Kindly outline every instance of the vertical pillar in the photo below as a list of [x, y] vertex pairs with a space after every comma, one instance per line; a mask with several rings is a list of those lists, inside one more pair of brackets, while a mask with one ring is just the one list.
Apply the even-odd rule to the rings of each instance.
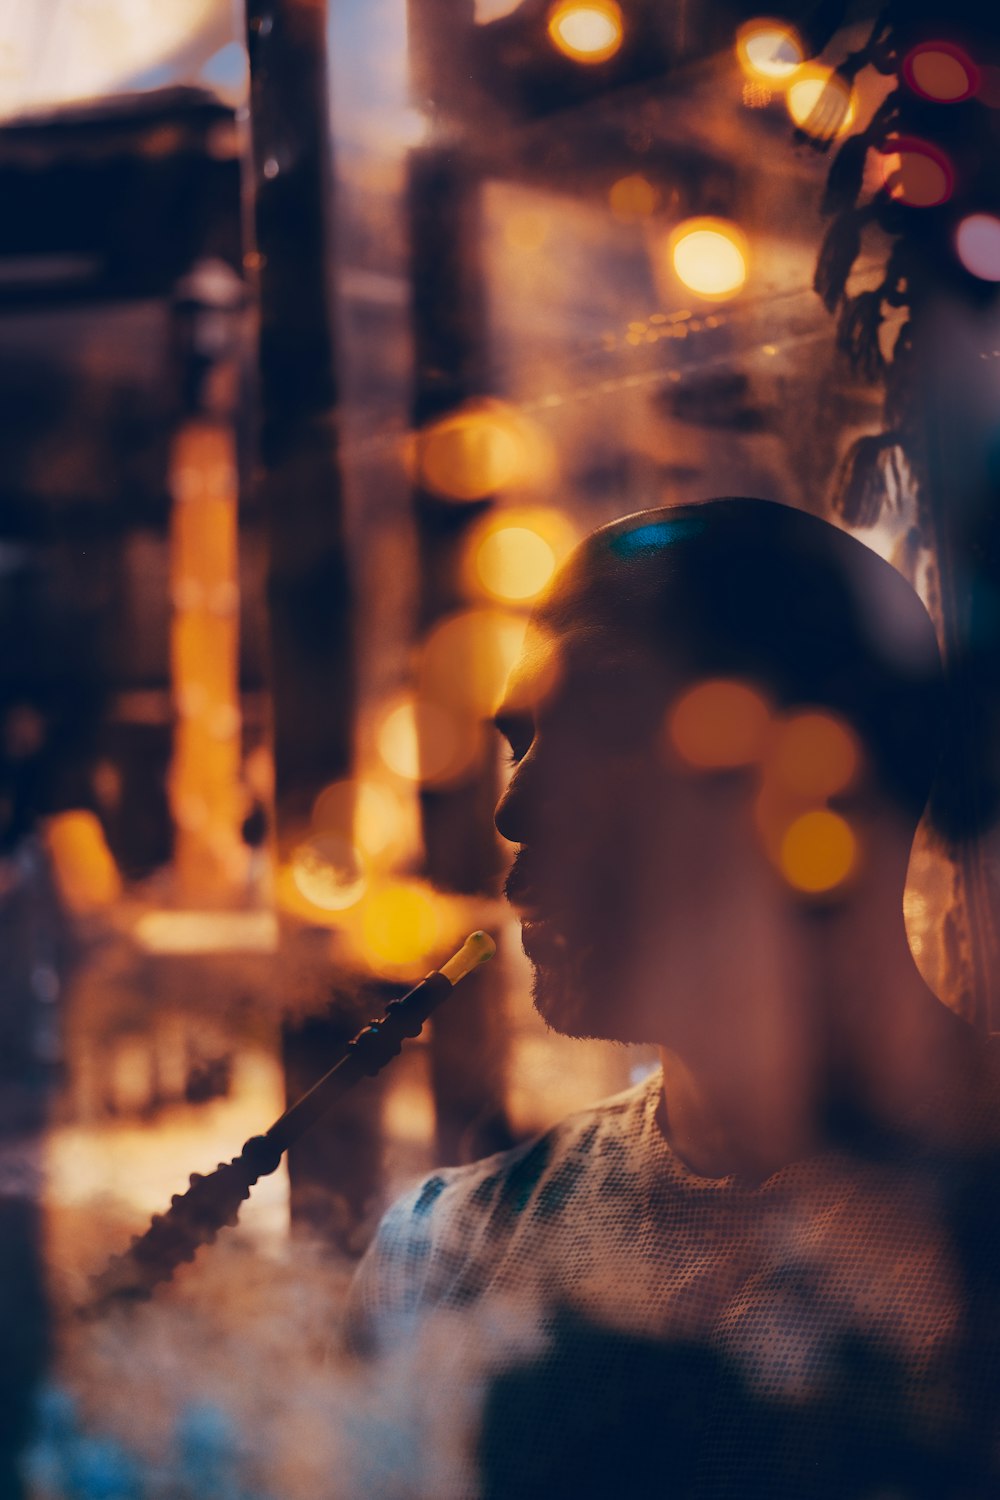
[[[248, 0], [252, 153], [248, 216], [256, 245], [249, 257], [258, 285], [258, 489], [268, 554], [267, 595], [275, 785], [276, 850], [284, 860], [308, 831], [312, 805], [326, 784], [351, 773], [355, 694], [351, 591], [343, 522], [342, 485], [337, 436], [337, 366], [332, 313], [332, 250], [333, 180], [326, 50], [327, 6], [320, 0]], [[352, 1220], [377, 1189], [381, 1139], [371, 1098], [357, 1091], [288, 1154], [293, 1224], [348, 1245]], [[294, 990], [295, 1008], [309, 1020], [285, 1025], [283, 1052], [287, 1096], [293, 1099], [313, 1083], [358, 1024], [359, 986], [345, 987], [330, 1003], [329, 936], [286, 916], [281, 927], [282, 970]]]
[[[462, 136], [474, 117], [475, 100], [464, 59], [471, 51], [475, 7], [467, 0], [410, 0], [409, 17], [412, 74], [417, 105], [433, 99], [436, 112], [450, 117], [449, 144], [423, 147], [411, 155], [408, 204], [411, 254], [414, 363], [413, 421], [417, 430], [470, 398], [487, 394], [485, 296], [482, 268], [479, 176]], [[469, 978], [461, 1006], [441, 1008], [432, 1024], [431, 1073], [437, 1124], [438, 1159], [451, 1162], [486, 1154], [510, 1144], [505, 1109], [505, 1028], [501, 974], [492, 964]], [[495, 761], [490, 756], [473, 779], [454, 788], [426, 790], [420, 795], [427, 875], [440, 888], [465, 894], [495, 893], [499, 862], [492, 812], [498, 790]], [[414, 495], [421, 563], [419, 626], [423, 633], [460, 604], [459, 561], [466, 534], [490, 500], [456, 506], [427, 493], [418, 483]]]
[[204, 416], [186, 419], [175, 436], [171, 455], [170, 586], [171, 597], [170, 656], [175, 725], [168, 794], [175, 827], [174, 866], [181, 901], [191, 905], [224, 903], [242, 873], [238, 658], [237, 482], [232, 426]]

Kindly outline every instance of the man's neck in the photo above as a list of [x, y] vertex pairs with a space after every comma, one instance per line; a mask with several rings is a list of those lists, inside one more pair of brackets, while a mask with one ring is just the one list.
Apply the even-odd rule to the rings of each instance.
[[809, 914], [798, 963], [788, 970], [780, 995], [771, 971], [767, 993], [752, 972], [742, 974], [738, 990], [723, 999], [712, 1015], [702, 1006], [695, 1022], [663, 1047], [665, 1129], [674, 1150], [695, 1173], [712, 1177], [734, 1174], [761, 1180], [787, 1164], [831, 1147], [849, 1127], [883, 1137], [949, 1135], [970, 1063], [972, 1032], [931, 995], [912, 962], [901, 920], [877, 925], [869, 911], [819, 917]]

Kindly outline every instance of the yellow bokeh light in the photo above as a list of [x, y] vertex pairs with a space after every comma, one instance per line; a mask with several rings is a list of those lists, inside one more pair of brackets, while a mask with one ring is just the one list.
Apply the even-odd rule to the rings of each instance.
[[366, 880], [364, 868], [357, 852], [349, 842], [332, 834], [320, 833], [299, 844], [292, 854], [290, 862], [291, 878], [298, 892], [312, 905], [324, 911], [343, 911], [357, 903], [364, 891]]
[[545, 588], [555, 571], [556, 557], [551, 546], [539, 533], [524, 526], [508, 525], [491, 532], [480, 542], [475, 555], [476, 572], [486, 592], [498, 600], [519, 602], [534, 598]]
[[410, 448], [410, 472], [424, 487], [442, 498], [458, 501], [475, 501], [515, 485], [528, 483], [538, 474], [539, 450], [536, 435], [528, 422], [517, 411], [501, 402], [485, 399], [471, 402], [425, 427], [412, 441]]
[[549, 13], [548, 34], [555, 47], [565, 55], [582, 64], [596, 64], [610, 59], [620, 49], [623, 38], [622, 12], [615, 0], [563, 0]]
[[613, 216], [621, 222], [629, 223], [650, 217], [655, 211], [659, 202], [659, 192], [646, 178], [638, 174], [632, 174], [616, 181], [610, 190], [609, 201]]
[[376, 737], [378, 751], [387, 768], [404, 780], [439, 786], [455, 782], [474, 768], [482, 746], [482, 733], [477, 719], [453, 704], [441, 703], [429, 697], [417, 700], [403, 699], [392, 706], [383, 714]]
[[469, 533], [463, 556], [463, 579], [466, 591], [472, 596], [485, 596], [503, 603], [524, 604], [537, 599], [548, 585], [556, 570], [577, 540], [576, 528], [560, 511], [544, 507], [505, 507], [482, 519]]
[[445, 945], [451, 936], [446, 918], [445, 903], [429, 886], [415, 880], [393, 880], [370, 889], [359, 909], [354, 938], [365, 961], [374, 969], [408, 969], [415, 965], [426, 967], [432, 954]]
[[748, 273], [748, 254], [745, 238], [735, 225], [719, 219], [691, 219], [679, 225], [670, 238], [669, 245], [671, 263], [676, 274], [685, 287], [705, 298], [720, 299], [735, 295], [745, 284]]
[[831, 139], [848, 131], [854, 123], [857, 113], [857, 101], [854, 90], [830, 69], [819, 65], [810, 64], [799, 69], [786, 92], [786, 104], [792, 120], [799, 129], [824, 139]]
[[765, 773], [788, 797], [822, 801], [847, 790], [857, 775], [860, 764], [860, 751], [856, 734], [844, 721], [827, 712], [810, 711], [795, 714], [777, 722], [767, 752]]
[[736, 50], [740, 66], [749, 78], [763, 82], [773, 89], [781, 86], [792, 79], [803, 61], [803, 49], [797, 34], [781, 21], [768, 18], [757, 18], [741, 26], [737, 34]]
[[447, 617], [429, 634], [422, 648], [418, 674], [422, 697], [483, 719], [494, 712], [507, 678], [523, 647], [526, 625], [525, 616], [485, 608], [461, 611]]
[[770, 720], [770, 710], [761, 695], [747, 684], [736, 680], [718, 679], [699, 683], [684, 694], [671, 710], [668, 721], [669, 738], [678, 755], [689, 765], [704, 769], [730, 769], [751, 764], [761, 755]]
[[796, 818], [786, 830], [781, 841], [779, 861], [781, 872], [790, 885], [800, 891], [811, 894], [822, 894], [840, 887], [853, 871], [857, 856], [857, 843], [853, 832], [845, 819], [829, 809], [814, 809]]

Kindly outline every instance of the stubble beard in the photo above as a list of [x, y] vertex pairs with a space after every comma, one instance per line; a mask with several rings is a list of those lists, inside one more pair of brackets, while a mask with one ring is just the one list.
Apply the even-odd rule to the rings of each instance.
[[557, 960], [542, 962], [532, 958], [532, 996], [535, 1009], [550, 1030], [567, 1037], [582, 1040], [598, 1040], [623, 1045], [644, 1039], [630, 1034], [620, 1007], [621, 981], [610, 973], [602, 978], [594, 951], [581, 948], [570, 949]]

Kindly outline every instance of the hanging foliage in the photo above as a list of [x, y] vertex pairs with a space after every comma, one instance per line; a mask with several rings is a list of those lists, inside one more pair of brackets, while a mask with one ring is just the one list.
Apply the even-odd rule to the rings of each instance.
[[[954, 252], [956, 214], [1000, 207], [989, 90], [982, 84], [998, 70], [1000, 42], [988, 8], [969, 0], [954, 0], [946, 7], [931, 0], [892, 0], [879, 14], [864, 44], [837, 65], [796, 139], [816, 150], [827, 151], [844, 126], [855, 80], [867, 68], [895, 80], [868, 122], [841, 143], [831, 162], [820, 211], [829, 221], [817, 259], [813, 285], [828, 311], [837, 318], [837, 344], [856, 373], [870, 382], [883, 382], [885, 437], [861, 439], [846, 456], [836, 483], [836, 507], [853, 525], [874, 525], [888, 505], [898, 504], [902, 472], [919, 499], [923, 433], [912, 378], [912, 333], [925, 304], [946, 285], [980, 300], [994, 290], [967, 273]], [[951, 70], [941, 85], [925, 60], [945, 58]], [[953, 83], [959, 66], [967, 70], [967, 89]]]

